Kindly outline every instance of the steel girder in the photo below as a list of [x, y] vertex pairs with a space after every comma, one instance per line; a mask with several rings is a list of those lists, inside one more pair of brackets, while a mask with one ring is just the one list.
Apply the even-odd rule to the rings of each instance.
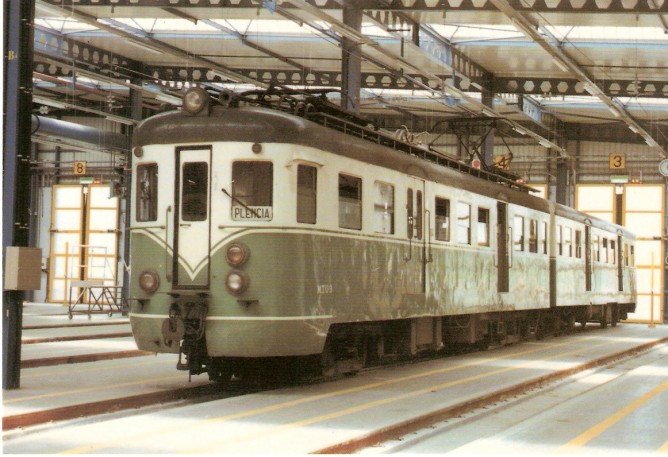
[[[604, 2], [596, 0], [511, 0], [507, 2], [518, 12], [547, 13], [551, 12], [568, 13], [596, 12], [649, 14], [658, 13], [668, 13], [668, 2], [658, 2], [643, 0], [635, 0]], [[44, 0], [52, 5], [72, 7], [150, 7], [173, 8], [259, 8], [266, 7], [270, 9], [277, 2], [262, 0]], [[413, 0], [395, 1], [359, 0], [355, 4], [362, 10], [385, 10], [409, 12], [414, 11], [498, 11], [490, 0]], [[308, 3], [321, 9], [342, 9], [338, 0], [307, 0]], [[290, 3], [286, 2], [280, 6], [290, 8]]]
[[[35, 26], [35, 54], [34, 71], [55, 76], [72, 76], [73, 70], [87, 70], [118, 79], [148, 79], [169, 82], [177, 81], [206, 82], [226, 82], [230, 80], [207, 68], [187, 66], [159, 66], [145, 67], [143, 63], [62, 35], [54, 31]], [[587, 95], [583, 83], [575, 78], [526, 78], [497, 76], [493, 80], [493, 86], [487, 89], [494, 93], [507, 93], [529, 95]], [[341, 71], [320, 71], [309, 69], [305, 72], [301, 68], [287, 69], [264, 68], [260, 69], [233, 69], [241, 75], [267, 83], [303, 85], [341, 85]], [[455, 53], [448, 53], [448, 48], [434, 46], [435, 52], [440, 52], [445, 62], [465, 76], [439, 75], [442, 79], [449, 79], [454, 86], [464, 91], [477, 92], [485, 85], [484, 69], [475, 69], [475, 63]], [[609, 96], [668, 98], [668, 81], [625, 81], [617, 79], [613, 81], [597, 81], [599, 88]], [[363, 72], [361, 80], [364, 89], [398, 89], [417, 90], [421, 87], [411, 81], [416, 79], [426, 85], [428, 80], [419, 75], [410, 74], [408, 78], [381, 72]], [[45, 57], [59, 59], [58, 63]], [[465, 73], [470, 68], [474, 69], [472, 73]]]

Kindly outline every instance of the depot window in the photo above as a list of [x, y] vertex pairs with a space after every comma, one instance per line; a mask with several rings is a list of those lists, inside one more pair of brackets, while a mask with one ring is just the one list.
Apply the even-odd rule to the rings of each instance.
[[136, 212], [136, 217], [138, 222], [157, 221], [158, 185], [158, 164], [140, 164], [137, 168]]
[[349, 175], [339, 174], [339, 227], [357, 230], [362, 230], [362, 182], [361, 178], [354, 177]]
[[237, 161], [232, 164], [232, 220], [271, 220], [273, 204], [273, 163], [261, 161]]

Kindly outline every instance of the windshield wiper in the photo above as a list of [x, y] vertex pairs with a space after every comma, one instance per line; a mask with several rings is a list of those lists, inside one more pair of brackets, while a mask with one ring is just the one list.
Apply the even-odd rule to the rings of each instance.
[[238, 199], [233, 196], [224, 188], [221, 188], [222, 192], [228, 196], [233, 202], [237, 203], [247, 210], [251, 212], [255, 218], [259, 219], [263, 218], [262, 217], [255, 209], [251, 208]]

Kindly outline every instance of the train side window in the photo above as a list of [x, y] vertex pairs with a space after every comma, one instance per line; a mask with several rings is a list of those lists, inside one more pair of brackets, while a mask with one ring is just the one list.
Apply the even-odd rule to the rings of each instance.
[[421, 190], [417, 190], [416, 193], [416, 222], [415, 220], [416, 225], [417, 239], [422, 241], [423, 233], [423, 196]]
[[273, 216], [273, 163], [261, 161], [239, 161], [232, 164], [232, 220], [239, 220], [253, 219], [258, 220], [271, 220]]
[[344, 174], [339, 174], [339, 227], [357, 230], [362, 230], [362, 179]]
[[582, 231], [580, 230], [576, 230], [575, 233], [575, 257], [579, 259], [583, 258], [582, 257]]
[[205, 221], [208, 216], [208, 212], [209, 168], [207, 162], [188, 162], [183, 164], [181, 191], [181, 219], [184, 221]]
[[317, 168], [305, 165], [298, 165], [297, 170], [297, 222], [304, 223], [315, 224], [317, 211]]
[[489, 213], [490, 215], [489, 209], [483, 208], [478, 208], [478, 224], [477, 228], [478, 244], [484, 246], [489, 246], [490, 244], [489, 224], [490, 218]]
[[515, 251], [524, 251], [524, 216], [514, 216], [513, 225], [513, 245]]
[[630, 264], [631, 266], [635, 266], [635, 253], [634, 245], [631, 245], [630, 248]]
[[139, 164], [137, 168], [136, 214], [136, 218], [138, 222], [157, 221], [158, 187], [158, 164]]
[[564, 227], [564, 255], [568, 257], [573, 257], [572, 240], [572, 228], [568, 227]]
[[610, 240], [610, 263], [615, 264], [617, 263], [616, 253], [617, 253], [615, 240]]
[[602, 244], [601, 261], [605, 263], [609, 263], [608, 248], [608, 239], [606, 238], [602, 238]]
[[450, 200], [437, 197], [435, 199], [435, 236], [437, 240], [444, 241], [450, 241]]
[[541, 253], [547, 255], [548, 253], [547, 227], [547, 222], [543, 221], [540, 226], [540, 232], [539, 236], [541, 244]]
[[629, 247], [628, 243], [624, 243], [623, 257], [624, 259], [624, 266], [628, 267], [629, 265]]
[[407, 203], [406, 207], [407, 211], [407, 235], [409, 239], [412, 239], [414, 234], [414, 224], [413, 199], [413, 189], [409, 188], [407, 190]]
[[557, 242], [557, 254], [561, 256], [562, 254], [563, 256], [563, 228], [560, 224], [559, 226], [558, 224], [556, 232]]
[[463, 202], [458, 202], [457, 207], [457, 242], [464, 244], [471, 244], [471, 205]]
[[376, 181], [374, 183], [374, 216], [373, 227], [375, 233], [394, 234], [394, 188], [392, 185]]
[[538, 221], [535, 219], [530, 219], [529, 242], [529, 252], [534, 253], [538, 253]]
[[592, 259], [595, 261], [600, 261], [600, 254], [599, 237], [594, 235], [592, 237]]

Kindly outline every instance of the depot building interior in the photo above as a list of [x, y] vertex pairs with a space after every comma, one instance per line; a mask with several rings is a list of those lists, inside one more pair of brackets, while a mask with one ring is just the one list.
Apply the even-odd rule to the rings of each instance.
[[[214, 95], [229, 91], [289, 89], [330, 89], [328, 99], [405, 141], [428, 146], [477, 169], [501, 170], [535, 189], [540, 196], [625, 226], [637, 236], [635, 259], [638, 275], [638, 306], [629, 321], [648, 323], [665, 321], [666, 233], [666, 184], [668, 149], [668, 3], [661, 0], [600, 1], [588, 0], [391, 0], [35, 0], [22, 15], [5, 16], [5, 40], [10, 51], [27, 37], [10, 34], [23, 23], [29, 24], [29, 45], [17, 57], [32, 86], [20, 85], [7, 54], [5, 99], [28, 97], [30, 144], [12, 160], [5, 142], [5, 186], [5, 196], [3, 234], [5, 246], [22, 237], [26, 245], [41, 248], [40, 288], [29, 293], [32, 301], [68, 305], [74, 280], [97, 280], [123, 288], [126, 281], [128, 211], [132, 131], [142, 120], [166, 110], [180, 108], [185, 90], [198, 85]], [[6, 119], [17, 119], [21, 101], [5, 105]]]

